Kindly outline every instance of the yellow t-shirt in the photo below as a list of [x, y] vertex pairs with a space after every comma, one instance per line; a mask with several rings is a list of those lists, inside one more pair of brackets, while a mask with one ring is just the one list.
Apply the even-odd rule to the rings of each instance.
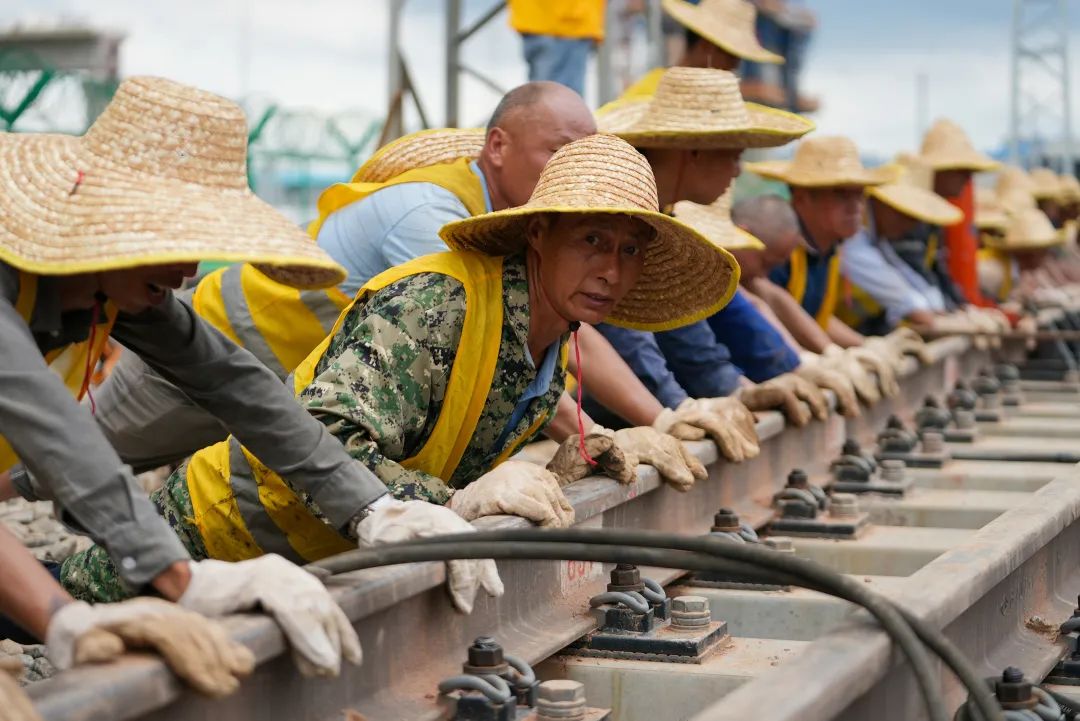
[[509, 0], [510, 24], [513, 29], [522, 34], [547, 35], [568, 38], [591, 38], [598, 41], [604, 38], [605, 0]]

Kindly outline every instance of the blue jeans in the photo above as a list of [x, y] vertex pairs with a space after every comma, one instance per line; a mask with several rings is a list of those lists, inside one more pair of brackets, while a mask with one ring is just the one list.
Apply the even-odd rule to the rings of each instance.
[[524, 56], [529, 68], [529, 81], [539, 81], [544, 80], [558, 82], [583, 95], [588, 56], [595, 44], [594, 40], [587, 38], [566, 38], [553, 36], [530, 34], [522, 34]]

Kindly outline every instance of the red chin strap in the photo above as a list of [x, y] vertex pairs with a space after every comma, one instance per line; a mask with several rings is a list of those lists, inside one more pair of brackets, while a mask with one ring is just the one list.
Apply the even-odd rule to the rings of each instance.
[[103, 304], [102, 295], [96, 294], [93, 308], [89, 333], [86, 363], [84, 373], [84, 377], [79, 395], [80, 399], [85, 394], [89, 399], [92, 415], [96, 415], [96, 405], [92, 394], [91, 383], [95, 361], [94, 354], [94, 347], [96, 338], [98, 323]]
[[584, 443], [585, 431], [582, 412], [582, 403], [584, 380], [584, 371], [582, 366], [578, 334], [580, 323], [576, 321], [570, 324], [575, 351], [575, 357], [577, 369], [577, 386], [576, 409], [579, 434], [579, 455], [591, 466], [596, 467], [599, 463], [591, 457], [587, 451]]

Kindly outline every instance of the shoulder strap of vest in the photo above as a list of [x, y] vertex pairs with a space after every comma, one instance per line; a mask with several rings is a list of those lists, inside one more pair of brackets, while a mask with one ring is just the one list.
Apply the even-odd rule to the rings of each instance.
[[332, 331], [295, 371], [293, 382], [297, 395], [314, 380], [315, 369], [355, 304], [366, 300], [370, 295], [403, 278], [422, 273], [440, 273], [456, 279], [464, 286], [467, 300], [464, 324], [440, 414], [428, 441], [416, 455], [400, 463], [406, 468], [420, 470], [445, 480], [451, 477], [472, 437], [487, 399], [494, 376], [501, 339], [503, 319], [502, 284], [503, 258], [468, 252], [449, 252], [420, 257], [385, 271], [369, 281], [339, 317]]
[[828, 262], [827, 284], [821, 305], [816, 314], [816, 319], [819, 325], [823, 328], [827, 327], [829, 319], [834, 313], [840, 290], [840, 251], [838, 248]]
[[463, 204], [471, 215], [481, 215], [486, 209], [484, 190], [479, 177], [471, 170], [471, 159], [463, 158], [453, 162], [440, 164], [409, 170], [383, 183], [365, 182], [338, 183], [327, 188], [320, 196], [317, 204], [319, 217], [309, 225], [308, 232], [311, 238], [317, 238], [322, 225], [330, 214], [354, 202], [361, 200], [383, 188], [406, 183], [432, 183], [454, 194]]
[[36, 301], [38, 282], [38, 276], [20, 270], [18, 273], [19, 283], [19, 288], [15, 306], [15, 310], [23, 320], [29, 324], [31, 320]]
[[939, 235], [940, 231], [936, 229], [932, 229], [928, 236], [926, 251], [923, 260], [923, 266], [925, 270], [929, 270], [933, 268], [937, 259], [940, 243]]
[[802, 245], [796, 246], [789, 259], [789, 276], [787, 285], [787, 289], [789, 293], [800, 305], [805, 295], [807, 276], [807, 255], [806, 250]]

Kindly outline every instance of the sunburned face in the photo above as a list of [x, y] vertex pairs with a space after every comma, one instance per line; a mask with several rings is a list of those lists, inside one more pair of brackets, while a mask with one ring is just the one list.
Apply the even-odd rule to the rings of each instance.
[[167, 290], [180, 288], [185, 278], [195, 275], [197, 269], [197, 263], [146, 266], [99, 273], [100, 290], [122, 313], [137, 314], [163, 302], [167, 296]]
[[705, 205], [711, 204], [727, 191], [741, 170], [740, 160], [742, 149], [720, 149], [714, 150], [688, 152], [689, 158], [682, 179], [682, 190], [676, 200], [686, 200]]
[[655, 231], [641, 220], [627, 216], [612, 214], [567, 214], [533, 218], [527, 229], [529, 246], [537, 253], [540, 291], [556, 313], [566, 320], [593, 324], [602, 322], [635, 285], [643, 269], [646, 249]]

